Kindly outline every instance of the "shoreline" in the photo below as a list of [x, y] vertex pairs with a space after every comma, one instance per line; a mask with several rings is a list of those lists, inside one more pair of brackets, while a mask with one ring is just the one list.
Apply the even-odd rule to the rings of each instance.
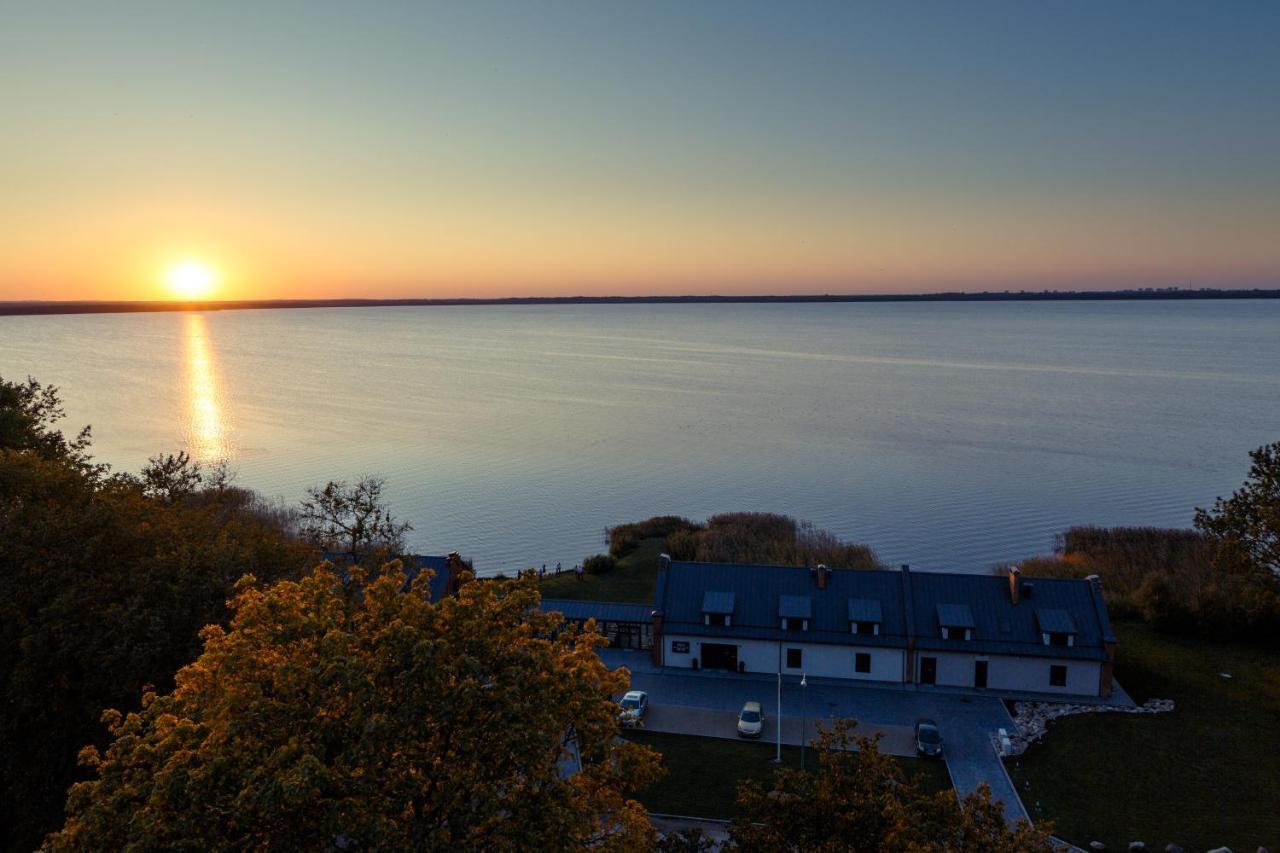
[[1280, 289], [1204, 289], [1187, 289], [1087, 291], [949, 292], [913, 294], [711, 295], [657, 296], [575, 296], [549, 297], [361, 299], [357, 298], [172, 301], [0, 301], [0, 316], [29, 316], [75, 314], [326, 308], [579, 305], [590, 304], [616, 305], [681, 304], [794, 304], [819, 303], [1068, 301], [1106, 301], [1280, 299]]

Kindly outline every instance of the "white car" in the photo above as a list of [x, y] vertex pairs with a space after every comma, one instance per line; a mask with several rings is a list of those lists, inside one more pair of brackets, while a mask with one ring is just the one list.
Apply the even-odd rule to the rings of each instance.
[[641, 724], [648, 707], [648, 698], [646, 692], [634, 690], [626, 693], [620, 701], [619, 723], [624, 726], [637, 726]]
[[739, 736], [750, 738], [759, 738], [762, 734], [764, 723], [764, 713], [760, 702], [754, 701], [746, 701], [743, 706], [738, 716], [737, 729]]

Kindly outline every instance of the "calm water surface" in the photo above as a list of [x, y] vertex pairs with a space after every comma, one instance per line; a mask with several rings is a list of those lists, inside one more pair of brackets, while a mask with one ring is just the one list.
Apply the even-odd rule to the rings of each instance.
[[424, 552], [460, 550], [486, 571], [576, 560], [600, 550], [605, 526], [665, 512], [694, 517], [741, 509], [783, 511], [874, 546], [885, 561], [941, 570], [973, 571], [1052, 548], [1054, 534], [1073, 524], [1188, 525], [1194, 508], [1238, 486], [1247, 468], [1247, 450], [1280, 438], [1280, 301], [1001, 303], [384, 308], [0, 318], [0, 376], [36, 378], [62, 387], [71, 429], [91, 422], [97, 455], [119, 469], [136, 470], [154, 453], [186, 449], [201, 459], [229, 458], [241, 484], [295, 502], [308, 486], [370, 472], [387, 476], [394, 510], [416, 526], [410, 542]]

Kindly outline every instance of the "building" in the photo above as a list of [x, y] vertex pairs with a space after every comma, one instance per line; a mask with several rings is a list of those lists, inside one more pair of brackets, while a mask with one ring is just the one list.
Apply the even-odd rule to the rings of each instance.
[[[454, 595], [466, 580], [466, 575], [472, 571], [471, 564], [454, 551], [446, 555], [405, 555], [399, 558], [408, 584], [412, 583], [424, 569], [430, 569], [433, 573], [429, 581], [430, 601], [437, 602], [446, 596]], [[351, 564], [351, 555], [339, 552], [327, 551], [322, 554], [323, 558], [341, 568]], [[346, 580], [345, 569], [342, 576]]]
[[676, 562], [662, 556], [650, 636], [654, 663], [662, 666], [808, 675], [880, 682], [953, 686], [1005, 692], [1057, 693], [1103, 698], [1110, 695], [1115, 642], [1098, 579], [1023, 579], [1015, 568], [1004, 576], [901, 571], [862, 570]]

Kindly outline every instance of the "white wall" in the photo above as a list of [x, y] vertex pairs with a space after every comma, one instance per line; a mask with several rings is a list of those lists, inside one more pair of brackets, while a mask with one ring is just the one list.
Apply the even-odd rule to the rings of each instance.
[[[782, 672], [797, 675], [804, 673], [821, 677], [900, 682], [902, 678], [905, 650], [892, 648], [847, 646], [792, 642], [782, 642], [781, 647]], [[710, 638], [673, 634], [667, 634], [662, 637], [663, 661], [665, 666], [691, 667], [693, 657], [702, 662], [701, 643], [706, 643], [738, 646], [738, 661], [745, 663], [745, 672], [777, 673], [779, 665], [779, 642], [773, 641], [726, 638]], [[871, 654], [871, 673], [859, 673], [855, 671], [855, 656], [859, 651]], [[786, 667], [787, 652], [789, 648], [802, 649], [802, 666], [797, 668]], [[672, 652], [672, 641], [688, 642], [690, 651], [686, 653]]]
[[[920, 658], [934, 656], [937, 660], [937, 685], [974, 687], [974, 661], [981, 659], [988, 660], [988, 689], [995, 691], [1025, 691], [1098, 696], [1101, 664], [1097, 662], [1074, 661], [1059, 659], [917, 651], [916, 676], [919, 680]], [[1049, 685], [1050, 665], [1065, 665], [1067, 669], [1066, 685], [1062, 688]]]

